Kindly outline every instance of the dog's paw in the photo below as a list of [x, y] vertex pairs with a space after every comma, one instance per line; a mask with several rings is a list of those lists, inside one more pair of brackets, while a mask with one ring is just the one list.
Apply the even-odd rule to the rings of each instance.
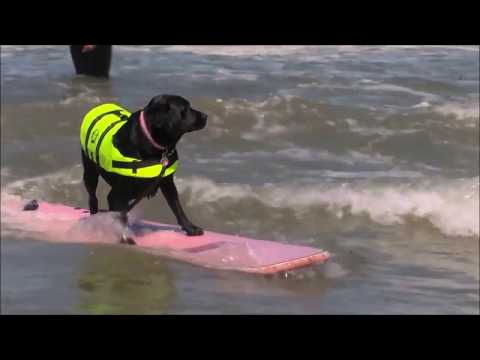
[[187, 235], [190, 236], [199, 236], [204, 234], [204, 233], [203, 229], [199, 227], [194, 225], [191, 225], [187, 227], [182, 227], [183, 230], [186, 231]]
[[122, 244], [132, 245], [136, 245], [136, 243], [132, 238], [125, 234], [124, 233], [121, 237], [120, 242]]
[[90, 214], [93, 215], [97, 213], [98, 211], [98, 201], [97, 199], [92, 197], [92, 198], [89, 199], [89, 206]]

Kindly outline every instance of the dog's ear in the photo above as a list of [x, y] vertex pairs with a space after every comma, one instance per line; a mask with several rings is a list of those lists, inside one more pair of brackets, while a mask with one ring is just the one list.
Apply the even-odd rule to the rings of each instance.
[[169, 103], [166, 96], [162, 95], [159, 95], [152, 98], [145, 108], [151, 110], [155, 111], [168, 112], [170, 109]]
[[168, 101], [168, 97], [164, 95], [154, 96], [150, 101], [144, 109], [145, 117], [148, 122], [152, 128], [156, 128], [158, 129], [166, 127], [171, 121], [172, 115], [170, 111], [170, 105]]

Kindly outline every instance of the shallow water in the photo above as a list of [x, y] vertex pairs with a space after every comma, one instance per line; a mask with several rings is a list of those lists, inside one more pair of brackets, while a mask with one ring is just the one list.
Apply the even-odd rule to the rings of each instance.
[[[199, 313], [418, 314], [479, 314], [479, 47], [431, 46], [321, 46], [257, 47], [193, 46], [115, 46], [110, 81], [75, 76], [67, 46], [1, 46], [1, 168], [2, 193], [86, 207], [79, 153], [78, 135], [81, 118], [89, 108], [101, 102], [114, 101], [134, 110], [144, 106], [157, 93], [181, 94], [210, 116], [206, 130], [186, 135], [179, 144], [180, 164], [176, 181], [185, 208], [193, 222], [209, 230], [324, 248], [334, 255], [328, 264], [267, 278], [208, 270], [127, 249], [111, 246], [45, 243], [14, 231], [2, 220], [1, 263], [1, 313]], [[173, 224], [174, 220], [161, 195], [140, 205], [144, 218]], [[101, 182], [99, 196], [103, 208], [108, 188]]]

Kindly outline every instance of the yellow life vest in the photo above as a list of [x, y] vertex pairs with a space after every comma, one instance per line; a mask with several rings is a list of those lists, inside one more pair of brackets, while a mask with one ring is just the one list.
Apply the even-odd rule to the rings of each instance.
[[155, 178], [161, 175], [165, 177], [175, 173], [178, 164], [178, 160], [175, 153], [174, 161], [169, 161], [164, 171], [161, 160], [143, 160], [125, 156], [113, 145], [113, 137], [118, 130], [126, 123], [131, 114], [130, 112], [116, 104], [106, 103], [95, 107], [88, 112], [83, 119], [80, 130], [80, 140], [82, 149], [89, 158], [106, 171], [116, 173], [124, 176], [144, 178]]

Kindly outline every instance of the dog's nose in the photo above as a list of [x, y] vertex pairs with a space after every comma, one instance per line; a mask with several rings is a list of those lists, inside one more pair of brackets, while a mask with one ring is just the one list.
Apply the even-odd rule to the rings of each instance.
[[202, 112], [201, 118], [202, 116], [202, 120], [207, 121], [208, 115], [203, 113]]

